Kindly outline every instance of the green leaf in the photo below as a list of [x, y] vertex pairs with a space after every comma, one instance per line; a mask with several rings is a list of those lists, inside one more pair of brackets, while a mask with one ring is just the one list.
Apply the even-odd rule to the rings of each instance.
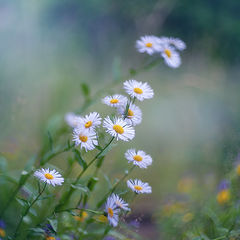
[[75, 189], [79, 190], [85, 193], [86, 194], [90, 193], [89, 192], [89, 191], [88, 187], [85, 186], [81, 184], [77, 184], [73, 185], [72, 183], [71, 187]]
[[89, 179], [87, 186], [90, 191], [94, 191], [93, 190], [96, 184], [99, 180], [99, 178], [95, 177], [93, 177]]
[[48, 134], [48, 138], [50, 147], [50, 150], [53, 150], [53, 139], [49, 130], [47, 133]]
[[57, 229], [58, 223], [57, 219], [48, 219], [49, 222], [55, 232], [57, 232]]
[[0, 172], [1, 172], [5, 173], [7, 170], [7, 161], [5, 157], [1, 156], [0, 159]]
[[86, 99], [87, 98], [90, 96], [90, 90], [89, 86], [85, 83], [81, 83], [81, 88], [82, 92]]
[[103, 156], [100, 158], [98, 157], [99, 160], [97, 162], [96, 167], [99, 168], [101, 167], [105, 157]]
[[30, 158], [25, 165], [24, 170], [28, 172], [32, 170], [34, 166], [36, 159], [37, 159], [36, 156], [34, 156]]
[[87, 164], [81, 156], [80, 152], [76, 149], [74, 149], [75, 157], [78, 162], [80, 165], [84, 170], [87, 168]]
[[107, 182], [108, 186], [108, 189], [111, 189], [113, 187], [111, 182], [109, 178], [106, 174], [103, 174], [104, 177]]

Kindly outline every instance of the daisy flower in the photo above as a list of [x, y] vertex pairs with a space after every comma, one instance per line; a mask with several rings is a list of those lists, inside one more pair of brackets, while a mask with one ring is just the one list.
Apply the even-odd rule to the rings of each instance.
[[95, 131], [91, 129], [87, 129], [82, 127], [77, 127], [79, 128], [74, 128], [73, 133], [73, 141], [75, 142], [75, 146], [76, 146], [80, 145], [80, 149], [85, 148], [86, 151], [93, 150], [98, 143], [97, 140], [96, 132]]
[[[141, 123], [142, 119], [142, 113], [141, 109], [137, 106], [135, 104], [131, 103], [129, 106], [127, 115], [125, 119], [124, 120], [130, 125], [136, 126], [137, 125]], [[126, 106], [122, 106], [118, 108], [118, 112], [123, 116], [124, 116], [126, 110]]]
[[120, 211], [117, 207], [118, 207], [115, 202], [113, 198], [109, 197], [108, 198], [105, 206], [105, 210], [107, 214], [107, 215], [110, 225], [113, 225], [111, 226], [116, 227], [118, 224], [119, 217], [118, 215]]
[[107, 129], [106, 132], [108, 132], [111, 136], [116, 137], [117, 141], [119, 139], [124, 141], [128, 141], [133, 139], [135, 135], [135, 131], [134, 128], [130, 125], [128, 125], [126, 121], [121, 118], [114, 118], [113, 121], [111, 120], [109, 116], [105, 118], [103, 122], [103, 127]]
[[136, 47], [140, 53], [144, 53], [145, 52], [150, 55], [154, 54], [155, 52], [159, 52], [160, 49], [159, 48], [160, 46], [157, 41], [158, 38], [155, 36], [143, 36], [140, 38], [141, 39], [136, 41]]
[[66, 122], [70, 127], [74, 128], [78, 126], [79, 124], [79, 122], [81, 118], [81, 116], [77, 115], [72, 112], [70, 112], [64, 115], [66, 116], [64, 117]]
[[152, 190], [151, 185], [150, 187], [148, 183], [145, 183], [141, 181], [142, 180], [137, 179], [133, 180], [131, 179], [127, 181], [127, 186], [133, 191], [137, 193], [137, 194], [141, 193], [145, 193], [148, 194], [152, 192]]
[[124, 82], [124, 88], [127, 93], [133, 98], [135, 97], [136, 98], [140, 101], [142, 101], [145, 99], [149, 99], [153, 97], [154, 95], [153, 89], [145, 82], [146, 83], [139, 82], [135, 80], [129, 80]]
[[6, 231], [5, 230], [6, 226], [4, 221], [2, 220], [0, 220], [0, 237], [4, 238], [6, 235]]
[[169, 44], [175, 47], [176, 49], [181, 51], [186, 49], [186, 45], [185, 42], [184, 42], [181, 40], [177, 38], [167, 37], [161, 37], [163, 38], [159, 38], [160, 42], [163, 42], [165, 44]]
[[87, 114], [84, 118], [80, 118], [79, 120], [79, 124], [78, 127], [79, 127], [83, 126], [82, 127], [91, 130], [89, 129], [93, 130], [95, 129], [95, 127], [99, 126], [101, 123], [101, 118], [99, 114], [100, 113], [94, 112], [93, 112], [88, 115]]
[[117, 206], [118, 207], [126, 211], [130, 211], [130, 208], [128, 207], [128, 203], [127, 203], [121, 198], [116, 194], [113, 193], [109, 198], [110, 198], [114, 201]]
[[132, 164], [139, 166], [141, 168], [146, 168], [150, 165], [152, 164], [152, 160], [151, 156], [146, 154], [144, 151], [140, 150], [136, 151], [135, 149], [129, 149], [125, 154], [125, 158], [127, 159], [129, 163], [132, 162], [134, 163]]
[[123, 105], [127, 102], [127, 97], [126, 97], [122, 95], [116, 94], [112, 96], [106, 96], [106, 97], [102, 99], [102, 102], [107, 105], [113, 107], [119, 107]]
[[181, 63], [181, 59], [179, 53], [171, 46], [167, 44], [163, 47], [162, 53], [161, 51], [161, 56], [163, 57], [166, 64], [170, 67], [175, 68], [179, 67]]
[[41, 170], [37, 170], [34, 174], [34, 176], [38, 178], [39, 180], [51, 185], [55, 186], [56, 185], [62, 185], [63, 181], [64, 183], [64, 178], [62, 178], [61, 174], [60, 174], [55, 170], [44, 169], [42, 168]]

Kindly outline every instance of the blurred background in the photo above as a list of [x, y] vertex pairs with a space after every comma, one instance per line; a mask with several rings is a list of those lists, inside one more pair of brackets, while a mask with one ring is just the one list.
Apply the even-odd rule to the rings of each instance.
[[[218, 183], [236, 160], [240, 144], [240, 93], [239, 69], [240, 59], [240, 23], [239, 18], [240, 4], [239, 0], [203, 0], [199, 1], [179, 0], [137, 0], [127, 1], [97, 0], [79, 1], [73, 0], [51, 1], [17, 0], [13, 1], [1, 0], [0, 5], [0, 117], [0, 152], [9, 160], [10, 170], [14, 171], [23, 167], [27, 160], [38, 151], [43, 138], [47, 138], [47, 131], [55, 124], [63, 120], [65, 112], [74, 111], [82, 106], [84, 98], [80, 86], [85, 82], [91, 90], [91, 97], [104, 86], [110, 93], [123, 92], [122, 85], [131, 68], [138, 68], [146, 60], [146, 56], [137, 52], [135, 48], [135, 41], [143, 35], [170, 36], [181, 38], [188, 45], [182, 56], [182, 65], [177, 69], [170, 69], [162, 62], [149, 71], [138, 74], [135, 79], [142, 81], [148, 81], [155, 91], [155, 98], [139, 104], [143, 111], [143, 123], [136, 127], [136, 137], [131, 145], [152, 155], [155, 164], [146, 170], [136, 171], [133, 175], [151, 183], [154, 194], [138, 198], [133, 211], [139, 219], [139, 223], [144, 222], [144, 228], [139, 230], [142, 234], [156, 238], [163, 234], [159, 220], [161, 206], [172, 199], [185, 197], [178, 193], [184, 191], [181, 187], [184, 181], [204, 192], [202, 198], [215, 197]], [[105, 171], [113, 178], [123, 172], [126, 167], [126, 161], [122, 156], [130, 144], [121, 143], [119, 147], [113, 150], [104, 165]], [[86, 112], [98, 110], [104, 116], [110, 110], [98, 100]], [[64, 166], [64, 156], [57, 158], [54, 163], [60, 167]], [[117, 79], [123, 79], [113, 88], [106, 88]]]

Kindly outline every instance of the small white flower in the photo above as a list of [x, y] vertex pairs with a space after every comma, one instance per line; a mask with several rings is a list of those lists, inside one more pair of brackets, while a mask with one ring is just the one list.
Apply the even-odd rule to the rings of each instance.
[[102, 102], [107, 105], [113, 107], [119, 107], [123, 105], [127, 102], [127, 97], [126, 97], [122, 95], [116, 94], [112, 96], [106, 96], [106, 97], [102, 99]]
[[163, 50], [161, 54], [164, 59], [165, 63], [170, 67], [175, 68], [179, 67], [181, 64], [181, 59], [179, 54], [173, 47], [169, 45], [165, 45], [163, 48]]
[[154, 95], [153, 89], [147, 84], [149, 83], [144, 82], [144, 83], [136, 81], [137, 80], [129, 80], [124, 82], [124, 88], [127, 93], [133, 98], [136, 97], [139, 101], [143, 101], [145, 99], [149, 99], [153, 97]]
[[39, 180], [51, 185], [55, 186], [56, 185], [62, 185], [63, 181], [64, 183], [64, 178], [62, 178], [61, 174], [60, 174], [55, 170], [44, 169], [42, 168], [41, 170], [37, 170], [34, 174], [34, 176], [38, 178]]
[[81, 119], [81, 116], [75, 114], [71, 112], [70, 112], [66, 114], [65, 115], [65, 120], [68, 125], [73, 128], [77, 127], [78, 126]]
[[141, 39], [136, 41], [136, 47], [140, 53], [144, 53], [145, 52], [150, 55], [154, 54], [155, 52], [159, 52], [161, 46], [158, 43], [158, 38], [155, 36], [143, 36], [140, 38]]
[[130, 149], [126, 151], [125, 156], [125, 157], [128, 161], [129, 162], [133, 162], [133, 164], [139, 166], [141, 168], [146, 168], [150, 165], [152, 164], [152, 160], [151, 156], [146, 154], [144, 151], [140, 150], [136, 151], [135, 149]]
[[79, 119], [79, 122], [78, 127], [82, 127], [86, 129], [93, 130], [98, 126], [101, 124], [101, 118], [99, 114], [100, 113], [94, 112], [93, 112], [88, 115], [87, 115], [83, 118]]
[[186, 49], [186, 45], [185, 42], [184, 42], [181, 40], [177, 38], [169, 37], [170, 38], [166, 37], [159, 38], [160, 42], [159, 40], [160, 44], [162, 41], [163, 45], [165, 44], [169, 45], [169, 44], [173, 46], [178, 50], [182, 51], [182, 50]]
[[119, 139], [124, 141], [128, 141], [133, 139], [135, 135], [135, 131], [134, 128], [121, 118], [114, 118], [113, 121], [111, 120], [109, 116], [105, 118], [103, 123], [103, 127], [107, 129], [106, 132], [108, 132], [111, 136], [116, 137], [117, 141]]
[[116, 204], [113, 198], [109, 197], [108, 198], [105, 206], [105, 210], [107, 214], [110, 225], [113, 225], [111, 226], [116, 227], [118, 224], [119, 218], [118, 213], [119, 215], [120, 210]]
[[116, 194], [113, 193], [109, 198], [110, 198], [114, 201], [117, 206], [118, 207], [126, 211], [130, 211], [130, 208], [128, 207], [128, 203], [127, 203], [121, 198]]
[[133, 180], [131, 179], [127, 181], [127, 186], [133, 191], [139, 194], [140, 193], [144, 193], [148, 194], [152, 192], [152, 190], [151, 185], [150, 187], [148, 183], [145, 183], [141, 181], [142, 180], [137, 179]]
[[75, 142], [75, 146], [76, 146], [80, 145], [81, 149], [84, 148], [85, 148], [86, 151], [91, 150], [93, 150], [98, 143], [97, 140], [96, 132], [94, 130], [90, 130], [82, 127], [77, 127], [79, 128], [74, 128], [73, 133], [73, 141]]
[[[129, 106], [127, 115], [125, 119], [124, 120], [130, 125], [136, 126], [137, 125], [141, 123], [142, 119], [142, 113], [141, 109], [137, 106], [135, 104], [131, 103]], [[122, 106], [118, 108], [118, 112], [123, 116], [124, 116], [126, 110], [126, 106]]]

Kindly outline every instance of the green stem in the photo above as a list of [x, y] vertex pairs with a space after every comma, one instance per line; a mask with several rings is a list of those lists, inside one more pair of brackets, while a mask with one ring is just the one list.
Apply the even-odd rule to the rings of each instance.
[[101, 211], [97, 211], [89, 209], [81, 208], [80, 208], [74, 207], [76, 208], [72, 208], [60, 210], [56, 211], [56, 213], [68, 211], [75, 210], [79, 210], [88, 212], [93, 213], [98, 215], [102, 215], [104, 213]]
[[22, 215], [19, 222], [17, 226], [14, 234], [14, 237], [15, 239], [18, 234], [18, 232], [21, 226], [23, 219], [28, 213], [30, 209], [35, 203], [39, 198], [44, 191], [46, 187], [47, 183], [45, 183], [43, 188], [39, 193], [35, 199], [33, 201], [26, 209]]

